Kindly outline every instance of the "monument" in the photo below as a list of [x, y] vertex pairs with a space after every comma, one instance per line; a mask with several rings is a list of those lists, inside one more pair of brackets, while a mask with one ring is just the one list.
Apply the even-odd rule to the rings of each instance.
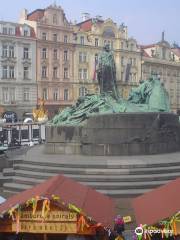
[[54, 117], [52, 121], [48, 123], [46, 128], [47, 138], [45, 150], [47, 153], [68, 154], [103, 155], [118, 155], [151, 154], [170, 152], [179, 150], [180, 140], [178, 116], [170, 112], [170, 107], [168, 94], [164, 86], [156, 76], [151, 76], [147, 81], [141, 81], [139, 86], [130, 92], [128, 100], [123, 99], [118, 91], [116, 79], [116, 68], [113, 54], [110, 50], [107, 44], [100, 55], [97, 73], [100, 90], [100, 94], [89, 94], [79, 98], [74, 106], [65, 109]]

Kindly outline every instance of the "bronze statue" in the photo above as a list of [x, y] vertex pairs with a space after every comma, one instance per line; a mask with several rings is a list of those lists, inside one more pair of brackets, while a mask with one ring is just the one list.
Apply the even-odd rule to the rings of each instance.
[[107, 45], [105, 45], [102, 52], [99, 57], [99, 62], [97, 72], [98, 81], [100, 88], [100, 93], [108, 93], [106, 92], [112, 93], [113, 97], [114, 96], [117, 100], [119, 96], [117, 87], [116, 78], [116, 70], [114, 58], [112, 51], [110, 51], [110, 47], [107, 43]]

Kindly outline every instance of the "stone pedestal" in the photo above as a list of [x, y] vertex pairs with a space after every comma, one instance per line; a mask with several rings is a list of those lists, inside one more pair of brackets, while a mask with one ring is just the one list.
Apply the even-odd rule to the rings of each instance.
[[120, 113], [118, 114], [107, 114], [90, 117], [84, 125], [80, 127], [64, 126], [55, 127], [51, 126], [46, 126], [46, 153], [69, 154], [99, 155], [134, 155], [151, 154], [166, 153], [180, 150], [180, 127], [177, 115], [170, 113]]

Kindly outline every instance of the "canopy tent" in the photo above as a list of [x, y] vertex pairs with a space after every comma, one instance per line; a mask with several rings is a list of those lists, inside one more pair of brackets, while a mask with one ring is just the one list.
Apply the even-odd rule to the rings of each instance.
[[134, 199], [133, 201], [133, 205], [135, 213], [136, 220], [139, 226], [136, 230], [141, 232], [136, 233], [140, 239], [145, 238], [152, 239], [159, 239], [159, 237], [164, 240], [164, 236], [169, 239], [176, 237], [180, 236], [180, 178], [172, 181], [167, 184], [149, 192], [141, 196]]
[[104, 226], [112, 228], [115, 216], [115, 204], [113, 200], [107, 196], [104, 195], [91, 188], [88, 187], [62, 175], [57, 175], [42, 183], [37, 185], [34, 187], [11, 197], [4, 202], [4, 203], [0, 205], [0, 213], [2, 215], [14, 207], [25, 203], [29, 200], [37, 196], [52, 199], [52, 196], [59, 196], [62, 202], [66, 204], [70, 204], [70, 203], [74, 205], [78, 208], [82, 209], [85, 214], [93, 219], [95, 222], [100, 223]]
[[156, 223], [162, 220], [169, 218], [175, 214], [180, 211], [180, 178], [177, 178], [177, 179], [170, 182], [165, 185], [162, 186], [144, 194], [144, 195], [138, 197], [133, 200], [132, 203], [135, 213], [136, 220], [137, 224], [144, 224], [151, 225]]

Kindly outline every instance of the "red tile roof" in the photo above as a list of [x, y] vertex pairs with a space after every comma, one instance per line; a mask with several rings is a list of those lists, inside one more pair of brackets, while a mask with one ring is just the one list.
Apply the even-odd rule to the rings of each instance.
[[179, 58], [180, 56], [180, 48], [172, 48], [172, 50], [176, 56], [177, 55]]
[[139, 44], [140, 48], [144, 49], [151, 48], [156, 46], [156, 44], [152, 44], [148, 45], [140, 45]]
[[144, 57], [152, 57], [144, 50], [142, 50], [142, 53]]
[[27, 19], [28, 20], [33, 21], [37, 21], [43, 17], [44, 15], [44, 11], [46, 10], [42, 9], [37, 9], [32, 12], [28, 14]]
[[160, 221], [170, 217], [177, 213], [180, 209], [180, 178], [175, 179], [177, 180], [172, 181], [167, 184], [160, 187], [134, 199], [132, 203], [135, 213], [137, 224], [143, 224], [152, 225], [157, 223]]
[[105, 226], [111, 227], [113, 226], [113, 222], [115, 215], [115, 202], [110, 198], [100, 193], [93, 189], [79, 183], [73, 180], [62, 175], [58, 175], [51, 178], [43, 183], [39, 184], [32, 188], [13, 196], [6, 200], [6, 202], [0, 205], [0, 214], [6, 211], [12, 207], [18, 204], [23, 204], [28, 200], [36, 196], [42, 197], [46, 197], [51, 199], [53, 195], [59, 196], [61, 200], [65, 202], [66, 204], [70, 203], [75, 205], [83, 210], [88, 216], [92, 217], [92, 219], [98, 223], [102, 223], [104, 227]]
[[[91, 19], [93, 18], [89, 19], [85, 21], [79, 23], [76, 25], [80, 27], [80, 29], [82, 29], [84, 31], [90, 31], [92, 27], [93, 23], [93, 19]], [[98, 22], [96, 23], [102, 23], [105, 21], [101, 20], [98, 20], [94, 19]]]

